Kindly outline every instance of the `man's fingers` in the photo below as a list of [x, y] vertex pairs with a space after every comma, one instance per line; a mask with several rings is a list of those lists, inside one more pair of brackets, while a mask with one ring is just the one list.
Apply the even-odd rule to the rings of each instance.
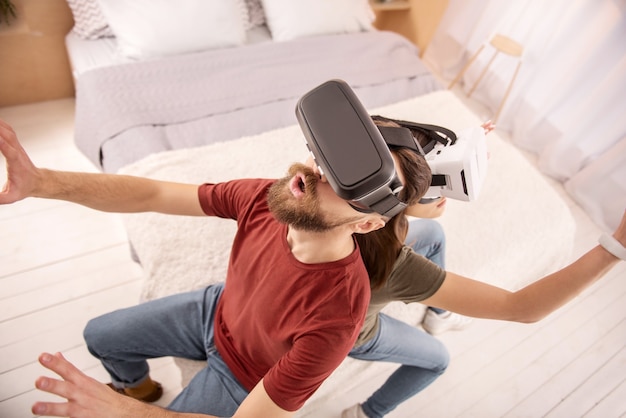
[[32, 407], [32, 412], [39, 415], [67, 417], [78, 411], [81, 405], [79, 399], [83, 398], [82, 394], [80, 390], [87, 385], [86, 379], [89, 379], [78, 369], [63, 357], [61, 353], [52, 354], [48, 353], [42, 353], [39, 357], [40, 363], [46, 368], [62, 377], [63, 380], [45, 376], [39, 377], [35, 382], [36, 388], [44, 392], [59, 396], [68, 400], [67, 402], [36, 402]]
[[15, 134], [12, 129], [8, 126], [0, 126], [0, 154], [1, 152], [0, 159], [3, 154], [8, 164], [12, 160], [16, 158], [18, 149], [19, 143], [17, 143]]
[[11, 126], [5, 122], [0, 119], [0, 145], [2, 153], [8, 157], [6, 158], [15, 156], [18, 151], [22, 151], [23, 149], [21, 145], [17, 139], [17, 135]]
[[70, 416], [69, 411], [69, 407], [68, 403], [39, 402], [36, 402], [31, 409], [32, 413], [36, 415], [52, 416], [65, 417]]
[[40, 390], [46, 392], [63, 397], [67, 399], [71, 394], [71, 389], [67, 382], [48, 377], [42, 376], [35, 381], [35, 387]]
[[11, 126], [7, 123], [7, 122], [2, 119], [0, 119], [0, 127], [4, 127], [7, 128]]
[[4, 140], [8, 143], [12, 142], [11, 140], [15, 137], [15, 133], [11, 126], [9, 125], [5, 122], [0, 119], [0, 138]]
[[3, 154], [8, 156], [10, 154], [9, 153], [13, 151], [13, 149], [10, 144], [8, 139], [8, 135], [5, 134], [6, 129], [2, 127], [0, 127], [0, 150]]
[[61, 353], [57, 353], [53, 355], [49, 353], [42, 353], [39, 358], [40, 363], [46, 368], [54, 372], [67, 381], [71, 382], [75, 382], [75, 379], [83, 375], [73, 364], [72, 364], [63, 357]]

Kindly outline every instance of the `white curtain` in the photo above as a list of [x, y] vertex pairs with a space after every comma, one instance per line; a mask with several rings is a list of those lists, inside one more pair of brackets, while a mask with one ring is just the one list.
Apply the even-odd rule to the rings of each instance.
[[[470, 66], [462, 81], [465, 86], [472, 86], [494, 53], [487, 41], [496, 33], [512, 38], [524, 47], [523, 61], [515, 83], [497, 123], [498, 128], [509, 131], [515, 145], [538, 154], [541, 171], [563, 182], [567, 191], [579, 205], [583, 207], [597, 224], [608, 231], [615, 230], [626, 208], [626, 0], [450, 0], [448, 8], [424, 56], [425, 61], [446, 80], [451, 80], [481, 45], [486, 45], [474, 64]], [[500, 54], [471, 96], [483, 103], [495, 114], [517, 64], [517, 59]]]

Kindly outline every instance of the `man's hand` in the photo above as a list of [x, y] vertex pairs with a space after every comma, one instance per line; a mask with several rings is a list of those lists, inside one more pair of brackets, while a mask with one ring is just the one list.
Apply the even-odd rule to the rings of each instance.
[[158, 416], [155, 412], [160, 409], [142, 403], [131, 398], [118, 394], [105, 385], [87, 376], [68, 361], [60, 353], [54, 354], [44, 353], [39, 356], [40, 364], [59, 375], [62, 380], [42, 376], [37, 379], [35, 385], [40, 390], [66, 398], [66, 402], [55, 403], [51, 402], [36, 402], [32, 408], [32, 412], [37, 415], [83, 418], [107, 418], [114, 417], [121, 418]]
[[622, 246], [626, 247], [626, 208], [625, 210], [620, 223], [618, 227], [614, 233], [614, 237], [622, 244]]
[[0, 192], [0, 204], [6, 204], [15, 202], [28, 197], [35, 187], [39, 171], [32, 162], [25, 151], [20, 144], [14, 131], [11, 126], [4, 121], [0, 119], [0, 151], [6, 160], [7, 178], [6, 182]]

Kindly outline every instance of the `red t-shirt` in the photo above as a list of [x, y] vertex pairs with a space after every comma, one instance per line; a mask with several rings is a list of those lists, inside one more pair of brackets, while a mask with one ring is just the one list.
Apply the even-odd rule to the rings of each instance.
[[274, 219], [267, 206], [267, 190], [274, 180], [253, 179], [201, 185], [199, 189], [200, 204], [206, 214], [237, 220], [238, 228], [231, 251], [225, 288], [217, 308], [214, 329], [216, 347], [235, 377], [250, 391], [263, 377], [265, 389], [272, 400], [283, 409], [293, 411], [299, 409], [346, 356], [352, 347], [361, 328], [370, 298], [369, 280], [357, 246], [351, 255], [339, 261], [319, 264], [303, 264], [292, 255], [286, 239], [287, 227]]

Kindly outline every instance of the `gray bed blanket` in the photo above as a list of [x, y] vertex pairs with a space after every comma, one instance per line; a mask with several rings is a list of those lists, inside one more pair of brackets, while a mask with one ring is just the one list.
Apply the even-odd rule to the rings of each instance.
[[155, 152], [203, 145], [237, 138], [292, 124], [295, 120], [295, 103], [302, 94], [328, 79], [338, 78], [348, 81], [367, 107], [379, 106], [440, 89], [441, 85], [419, 59], [416, 47], [405, 39], [391, 32], [376, 31], [352, 34], [314, 37], [288, 42], [269, 42], [234, 48], [227, 48], [101, 68], [86, 72], [77, 80], [76, 145], [99, 169], [110, 172]]

